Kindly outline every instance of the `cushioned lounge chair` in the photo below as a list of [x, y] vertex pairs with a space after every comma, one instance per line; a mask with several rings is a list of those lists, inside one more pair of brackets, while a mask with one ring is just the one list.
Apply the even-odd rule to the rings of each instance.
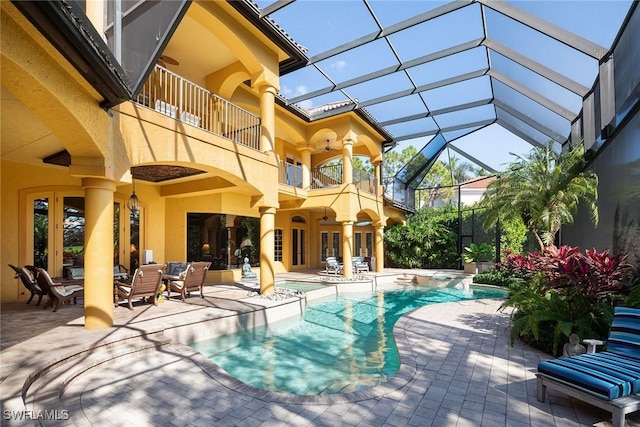
[[28, 305], [37, 294], [38, 300], [35, 306], [39, 305], [44, 295], [48, 295], [38, 285], [35, 279], [29, 271], [24, 267], [17, 267], [13, 265], [9, 264], [9, 267], [13, 269], [16, 274], [16, 278], [19, 278], [21, 282], [24, 286], [30, 293], [30, 297], [27, 302]]
[[164, 265], [150, 264], [138, 267], [131, 278], [131, 283], [127, 283], [116, 280], [114, 283], [114, 303], [117, 308], [121, 299], [127, 300], [129, 310], [133, 310], [132, 300], [136, 298], [148, 299], [155, 305], [157, 305], [156, 297], [160, 291], [162, 281]]
[[183, 302], [191, 291], [199, 291], [202, 298], [204, 298], [203, 289], [204, 283], [206, 278], [206, 274], [212, 262], [194, 262], [189, 264], [177, 279], [168, 280], [167, 293], [169, 299], [172, 291], [175, 291], [179, 293]]
[[83, 298], [83, 294], [84, 288], [79, 281], [56, 281], [54, 282], [46, 270], [41, 268], [37, 268], [38, 273], [36, 279], [39, 286], [42, 289], [47, 293], [49, 299], [44, 308], [47, 309], [50, 305], [54, 307], [53, 312], [56, 312], [60, 306], [73, 300], [74, 304], [77, 304], [77, 298]]
[[336, 257], [327, 257], [326, 260], [326, 265], [325, 272], [328, 274], [333, 274], [337, 275], [343, 273], [343, 265], [339, 263]]
[[359, 273], [364, 272], [364, 271], [369, 272], [369, 264], [366, 262], [364, 262], [362, 257], [353, 257], [352, 260], [353, 269], [355, 273]]
[[539, 401], [544, 402], [547, 387], [555, 389], [612, 413], [612, 423], [614, 427], [623, 427], [625, 420], [625, 414], [640, 410], [640, 310], [624, 307], [616, 307], [608, 339], [606, 351], [544, 361], [538, 364], [537, 383], [537, 397]]

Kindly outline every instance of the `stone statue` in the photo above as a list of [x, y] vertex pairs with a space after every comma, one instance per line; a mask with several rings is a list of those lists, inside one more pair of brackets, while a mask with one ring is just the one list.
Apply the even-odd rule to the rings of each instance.
[[586, 348], [580, 344], [580, 340], [577, 334], [574, 333], [569, 336], [569, 342], [564, 345], [563, 350], [563, 357], [569, 357], [574, 356], [586, 353]]
[[251, 271], [251, 267], [249, 263], [249, 259], [250, 258], [246, 257], [244, 259], [244, 263], [242, 267], [242, 278], [245, 279], [256, 279], [257, 277], [255, 273]]

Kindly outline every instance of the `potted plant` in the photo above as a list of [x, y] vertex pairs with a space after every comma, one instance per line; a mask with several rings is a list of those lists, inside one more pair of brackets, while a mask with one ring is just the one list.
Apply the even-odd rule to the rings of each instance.
[[469, 246], [465, 247], [462, 256], [465, 264], [464, 267], [464, 272], [470, 274], [476, 274], [485, 270], [491, 266], [491, 261], [493, 253], [493, 247], [487, 243], [483, 243], [479, 245], [472, 242]]

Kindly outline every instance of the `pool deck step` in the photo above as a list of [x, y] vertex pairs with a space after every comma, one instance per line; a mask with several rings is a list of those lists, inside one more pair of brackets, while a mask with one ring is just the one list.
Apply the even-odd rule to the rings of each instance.
[[77, 379], [94, 369], [103, 369], [107, 366], [125, 358], [134, 358], [144, 353], [156, 351], [170, 345], [172, 341], [161, 333], [153, 333], [123, 339], [65, 357], [35, 372], [28, 378], [23, 387], [22, 394], [26, 408], [36, 414], [49, 411], [53, 408], [59, 408], [57, 412], [50, 415], [51, 419], [39, 419], [41, 425], [60, 425], [61, 420], [68, 416], [73, 425], [86, 425], [77, 393], [68, 393]]

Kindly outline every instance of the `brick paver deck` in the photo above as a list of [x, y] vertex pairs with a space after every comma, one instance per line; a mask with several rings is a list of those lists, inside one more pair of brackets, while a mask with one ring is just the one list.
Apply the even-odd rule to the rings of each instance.
[[[214, 364], [182, 343], [163, 337], [163, 331], [176, 325], [189, 324], [197, 328], [200, 322], [217, 318], [233, 321], [239, 313], [260, 313], [265, 305], [276, 304], [249, 296], [248, 290], [229, 284], [206, 287], [205, 300], [193, 295], [186, 303], [171, 300], [157, 306], [139, 305], [132, 312], [123, 307], [115, 309], [115, 326], [106, 330], [90, 331], [83, 329], [82, 306], [64, 306], [56, 313], [23, 303], [2, 305], [1, 349], [2, 425], [34, 425], [30, 420], [15, 420], [16, 416], [58, 419], [38, 421], [45, 425], [80, 426], [417, 426], [610, 426], [610, 414], [552, 391], [546, 403], [537, 402], [535, 395], [535, 372], [538, 361], [549, 356], [518, 343], [510, 347], [508, 333], [509, 315], [498, 311], [501, 300], [482, 300], [430, 305], [405, 315], [396, 325], [394, 333], [401, 356], [402, 368], [394, 380], [361, 393], [301, 398], [253, 389], [228, 376]], [[636, 415], [628, 417], [632, 425], [640, 425]], [[74, 355], [96, 346], [102, 350]]]

